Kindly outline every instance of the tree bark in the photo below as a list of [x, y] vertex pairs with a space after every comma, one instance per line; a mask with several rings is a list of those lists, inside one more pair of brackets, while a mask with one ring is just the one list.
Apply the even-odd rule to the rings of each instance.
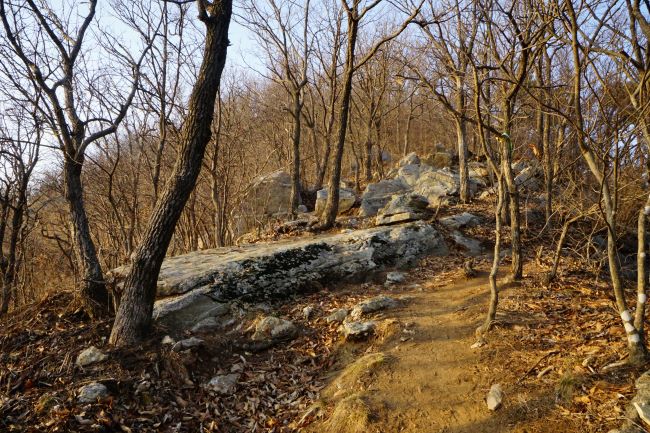
[[125, 280], [123, 294], [110, 337], [110, 343], [117, 346], [132, 345], [142, 340], [150, 330], [158, 275], [177, 222], [194, 187], [200, 170], [206, 147], [211, 137], [211, 125], [214, 117], [215, 103], [229, 43], [228, 32], [232, 10], [232, 0], [224, 0], [208, 4], [202, 0], [198, 0], [199, 18], [206, 25], [206, 40], [202, 63], [188, 105], [188, 114], [181, 132], [181, 147], [174, 168], [164, 192], [154, 211], [142, 241], [136, 251], [131, 270]]
[[469, 177], [467, 161], [468, 157], [468, 153], [466, 135], [466, 126], [464, 118], [455, 118], [456, 127], [459, 162], [460, 190], [460, 199], [462, 203], [468, 203], [470, 199]]
[[291, 211], [292, 215], [296, 215], [298, 207], [301, 202], [300, 168], [300, 152], [302, 107], [303, 103], [301, 99], [301, 89], [295, 89], [292, 98], [293, 105], [292, 110], [293, 121], [292, 148], [293, 152], [292, 159], [292, 178], [291, 201]]
[[75, 251], [82, 278], [80, 290], [82, 300], [88, 313], [93, 317], [100, 317], [109, 312], [111, 304], [109, 294], [106, 287], [95, 245], [92, 239], [84, 202], [81, 178], [82, 164], [66, 156], [64, 163], [65, 197], [68, 202], [72, 226]]
[[339, 114], [338, 123], [339, 127], [332, 170], [328, 186], [328, 198], [321, 225], [321, 229], [325, 230], [333, 227], [338, 212], [341, 171], [343, 153], [347, 130], [352, 90], [352, 81], [354, 70], [354, 63], [355, 49], [359, 24], [357, 16], [358, 11], [354, 10], [349, 14], [348, 21], [348, 39], [347, 54]]

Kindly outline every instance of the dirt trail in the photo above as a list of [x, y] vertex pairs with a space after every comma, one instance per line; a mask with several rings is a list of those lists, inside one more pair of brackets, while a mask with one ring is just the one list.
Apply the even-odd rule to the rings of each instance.
[[[512, 361], [502, 349], [496, 349], [489, 344], [481, 349], [472, 349], [471, 345], [476, 341], [475, 330], [482, 321], [488, 295], [485, 274], [468, 281], [461, 279], [442, 287], [434, 287], [434, 282], [422, 282], [423, 291], [405, 293], [412, 298], [406, 307], [385, 313], [386, 318], [396, 318], [402, 324], [415, 331], [408, 341], [404, 341], [405, 333], [401, 332], [374, 345], [367, 351], [383, 351], [393, 360], [375, 370], [365, 385], [362, 396], [368, 407], [370, 416], [366, 431], [416, 433], [503, 433], [508, 432], [519, 433], [581, 431], [544, 418], [554, 404], [554, 396], [547, 390], [515, 386], [516, 376], [502, 372], [503, 363]], [[484, 399], [492, 383], [501, 383], [506, 394], [503, 407], [494, 413], [487, 409]], [[327, 421], [323, 422], [312, 431], [327, 431]]]

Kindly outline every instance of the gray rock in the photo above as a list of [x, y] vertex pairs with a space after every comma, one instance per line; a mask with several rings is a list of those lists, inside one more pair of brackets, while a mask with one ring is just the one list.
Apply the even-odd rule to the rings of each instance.
[[530, 166], [525, 168], [516, 176], [514, 180], [517, 185], [530, 191], [537, 191], [541, 189], [542, 183], [538, 176], [540, 175], [538, 168], [533, 166]]
[[504, 395], [501, 386], [498, 384], [493, 384], [486, 398], [487, 406], [489, 410], [494, 411], [498, 409], [502, 406], [503, 397]]
[[178, 341], [172, 347], [173, 351], [177, 352], [200, 346], [204, 343], [204, 340], [194, 337], [190, 337], [190, 338]]
[[481, 193], [478, 197], [479, 200], [486, 200], [491, 199], [495, 197], [497, 192], [495, 188], [490, 188], [481, 192]]
[[310, 305], [303, 308], [303, 317], [307, 320], [311, 319], [313, 315], [315, 310], [313, 306]]
[[449, 228], [459, 230], [468, 227], [474, 227], [480, 225], [480, 219], [476, 216], [472, 214], [467, 212], [462, 213], [451, 216], [445, 217], [440, 219], [440, 223]]
[[353, 321], [355, 322], [344, 322], [340, 329], [346, 340], [356, 340], [366, 338], [374, 333], [376, 326], [376, 322], [372, 321], [364, 322]]
[[360, 216], [375, 216], [391, 199], [393, 195], [403, 193], [409, 190], [409, 187], [400, 180], [388, 179], [375, 183], [369, 184], [361, 197], [361, 205]]
[[[388, 268], [402, 268], [414, 265], [420, 257], [430, 254], [447, 255], [447, 249], [441, 236], [431, 225], [419, 221], [400, 225], [371, 228], [342, 233], [296, 238], [266, 244], [262, 243], [245, 247], [205, 250], [166, 259], [162, 266], [158, 283], [158, 294], [168, 296], [155, 302], [153, 317], [157, 322], [169, 328], [173, 335], [190, 328], [206, 317], [221, 317], [230, 311], [229, 300], [237, 299], [259, 302], [281, 299], [293, 295], [316, 290], [321, 284], [333, 281], [352, 279]], [[119, 274], [124, 275], [128, 268], [120, 268]]]
[[489, 171], [486, 165], [482, 163], [478, 162], [468, 162], [469, 177], [474, 178], [485, 179], [489, 177]]
[[402, 158], [398, 163], [398, 167], [402, 167], [406, 165], [419, 165], [420, 163], [420, 159], [417, 154], [418, 153], [412, 152]]
[[308, 211], [308, 210], [307, 206], [303, 205], [299, 205], [297, 209], [298, 212], [301, 213], [307, 213]]
[[394, 179], [398, 180], [412, 188], [417, 184], [419, 180], [423, 175], [427, 173], [434, 172], [434, 168], [428, 165], [424, 164], [413, 164], [409, 165], [406, 165], [399, 168]]
[[448, 167], [452, 166], [453, 158], [450, 152], [445, 151], [439, 152], [441, 151], [430, 154], [425, 157], [426, 158], [421, 159], [421, 162], [430, 166], [437, 169], [442, 168]]
[[464, 236], [461, 232], [456, 231], [451, 234], [454, 243], [455, 243], [462, 248], [467, 251], [468, 254], [472, 256], [477, 256], [483, 253], [482, 243], [478, 240]]
[[390, 308], [395, 307], [399, 305], [398, 301], [390, 297], [381, 295], [376, 297], [365, 300], [356, 305], [353, 309], [351, 313], [351, 317], [356, 320], [360, 319], [363, 315]]
[[76, 360], [76, 366], [83, 367], [106, 360], [108, 356], [94, 346], [90, 346], [79, 354]]
[[325, 319], [327, 323], [336, 323], [343, 322], [346, 318], [348, 316], [349, 312], [347, 309], [343, 308], [339, 309], [338, 309], [326, 317]]
[[237, 373], [231, 373], [233, 374], [218, 375], [214, 377], [209, 381], [207, 385], [209, 389], [219, 394], [225, 395], [230, 394], [234, 391], [240, 379], [241, 375]]
[[428, 201], [421, 195], [413, 193], [408, 193], [400, 195], [395, 195], [387, 205], [382, 209], [378, 213], [375, 221], [377, 225], [388, 225], [396, 223], [425, 219], [431, 217], [432, 213], [428, 208]]
[[255, 331], [251, 339], [254, 341], [260, 341], [271, 340], [273, 341], [288, 340], [295, 338], [298, 334], [298, 330], [294, 323], [290, 321], [272, 316], [267, 316], [262, 319], [256, 324]]
[[391, 284], [401, 283], [405, 281], [406, 279], [406, 275], [404, 272], [392, 271], [394, 272], [389, 272], [386, 276], [386, 283]]
[[198, 322], [198, 323], [191, 328], [191, 331], [195, 333], [212, 332], [223, 328], [223, 322], [215, 317], [206, 317]]
[[261, 176], [255, 180], [247, 196], [246, 207], [253, 215], [266, 215], [287, 214], [290, 210], [290, 202], [292, 183], [291, 175], [282, 171], [275, 172]]
[[102, 384], [97, 382], [93, 382], [82, 387], [78, 390], [78, 394], [77, 401], [83, 404], [96, 402], [101, 399], [108, 397], [109, 393], [107, 387]]
[[[343, 188], [339, 188], [339, 197], [338, 214], [342, 213], [350, 209], [354, 204], [356, 200], [356, 196], [352, 190]], [[317, 191], [317, 197], [315, 207], [315, 215], [320, 215], [325, 209], [327, 201], [328, 195], [328, 190], [329, 189], [325, 188]]]

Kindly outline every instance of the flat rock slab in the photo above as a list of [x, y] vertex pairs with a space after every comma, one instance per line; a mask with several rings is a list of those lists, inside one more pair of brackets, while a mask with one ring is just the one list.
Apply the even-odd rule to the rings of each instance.
[[[414, 265], [418, 259], [430, 254], [445, 255], [448, 251], [444, 241], [434, 227], [421, 221], [401, 225], [379, 227], [343, 233], [304, 237], [269, 243], [261, 243], [244, 247], [206, 250], [169, 258], [164, 261], [158, 281], [158, 300], [154, 307], [153, 317], [173, 329], [190, 328], [205, 317], [218, 316], [227, 308], [226, 302], [237, 299], [258, 302], [275, 299], [281, 299], [291, 295], [313, 291], [321, 285], [364, 276], [373, 271], [380, 271], [387, 267], [405, 267]], [[129, 269], [122, 266], [111, 273], [118, 283], [123, 280]]]

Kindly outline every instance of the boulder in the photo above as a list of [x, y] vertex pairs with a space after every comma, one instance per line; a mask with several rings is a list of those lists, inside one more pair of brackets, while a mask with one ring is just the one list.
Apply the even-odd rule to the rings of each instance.
[[476, 216], [472, 214], [467, 212], [446, 217], [440, 219], [440, 223], [449, 228], [457, 230], [462, 229], [468, 227], [474, 227], [480, 225], [480, 219]]
[[[178, 335], [181, 331], [189, 329], [206, 317], [220, 317], [230, 312], [229, 301], [236, 300], [260, 302], [283, 299], [293, 295], [312, 292], [320, 288], [322, 284], [334, 281], [366, 279], [372, 272], [380, 272], [387, 268], [401, 268], [414, 265], [420, 257], [431, 254], [446, 255], [447, 249], [442, 238], [434, 227], [421, 221], [394, 226], [386, 226], [289, 239], [268, 243], [260, 243], [252, 245], [204, 250], [168, 258], [164, 261], [159, 275], [157, 293], [165, 297], [156, 301], [153, 312], [153, 319], [168, 328], [171, 335]], [[128, 266], [113, 271], [118, 287], [128, 271]]]
[[254, 215], [266, 215], [287, 214], [290, 210], [290, 203], [292, 184], [291, 175], [283, 171], [277, 171], [266, 175], [258, 177], [254, 182], [247, 196], [246, 208]]
[[344, 322], [340, 329], [346, 340], [357, 340], [361, 339], [366, 338], [374, 333], [376, 326], [376, 322], [372, 321], [367, 322]]
[[240, 379], [241, 375], [237, 373], [232, 373], [230, 374], [218, 375], [214, 377], [208, 382], [207, 387], [210, 390], [222, 395], [227, 395], [232, 393], [235, 389]]
[[375, 183], [369, 184], [361, 197], [361, 205], [360, 216], [375, 216], [379, 210], [385, 206], [391, 199], [393, 195], [403, 193], [409, 190], [409, 187], [400, 180], [388, 179]]
[[349, 313], [347, 309], [343, 308], [341, 308], [336, 310], [325, 318], [325, 319], [327, 323], [339, 323], [344, 321]]
[[400, 195], [395, 195], [387, 205], [382, 209], [378, 213], [375, 221], [377, 225], [388, 225], [392, 224], [425, 219], [429, 218], [432, 213], [428, 208], [429, 203], [426, 198], [418, 194], [412, 193], [407, 193]]
[[455, 244], [459, 246], [466, 251], [469, 255], [474, 256], [480, 255], [483, 251], [482, 245], [480, 241], [472, 238], [468, 238], [458, 231], [453, 232], [451, 237]]
[[460, 179], [458, 175], [448, 170], [441, 170], [429, 171], [422, 173], [414, 187], [416, 192], [423, 193], [421, 191], [427, 188], [431, 188], [442, 191], [449, 196], [458, 194], [460, 183]]
[[521, 171], [514, 179], [515, 182], [519, 187], [527, 189], [529, 191], [539, 191], [542, 187], [542, 183], [539, 178], [539, 171], [536, 167], [532, 166], [528, 166]]
[[298, 333], [298, 330], [294, 323], [288, 320], [279, 318], [272, 316], [267, 316], [256, 323], [254, 335], [250, 338], [254, 341], [264, 341], [269, 340], [274, 341], [290, 340], [296, 337]]
[[418, 153], [412, 152], [402, 158], [398, 163], [398, 167], [402, 167], [408, 165], [418, 165], [421, 163], [420, 159], [417, 154]]
[[399, 305], [398, 301], [390, 297], [386, 296], [378, 296], [373, 298], [368, 299], [361, 302], [354, 307], [351, 313], [351, 317], [356, 320], [360, 319], [364, 315], [389, 308], [393, 308]]
[[[356, 196], [352, 190], [344, 188], [339, 188], [339, 201], [338, 214], [342, 213], [350, 209], [354, 204], [356, 200]], [[324, 188], [318, 191], [317, 190], [317, 195], [315, 207], [315, 215], [321, 215], [325, 209], [328, 197], [328, 188]]]
[[485, 179], [489, 177], [489, 171], [487, 167], [484, 163], [476, 162], [468, 162], [469, 178], [476, 178]]
[[451, 153], [444, 151], [440, 151], [428, 155], [420, 161], [423, 163], [433, 167], [434, 168], [439, 169], [452, 166], [453, 161], [453, 157]]
[[80, 367], [84, 367], [96, 363], [101, 362], [108, 358], [108, 356], [94, 346], [90, 346], [79, 354], [76, 360], [76, 365]]
[[105, 398], [108, 397], [109, 393], [107, 387], [100, 383], [96, 382], [92, 382], [82, 387], [78, 390], [78, 394], [77, 401], [83, 404], [92, 403]]
[[421, 177], [426, 173], [435, 171], [434, 167], [424, 164], [411, 164], [400, 167], [395, 175], [395, 179], [397, 179], [401, 181], [405, 184], [412, 188], [416, 185]]

